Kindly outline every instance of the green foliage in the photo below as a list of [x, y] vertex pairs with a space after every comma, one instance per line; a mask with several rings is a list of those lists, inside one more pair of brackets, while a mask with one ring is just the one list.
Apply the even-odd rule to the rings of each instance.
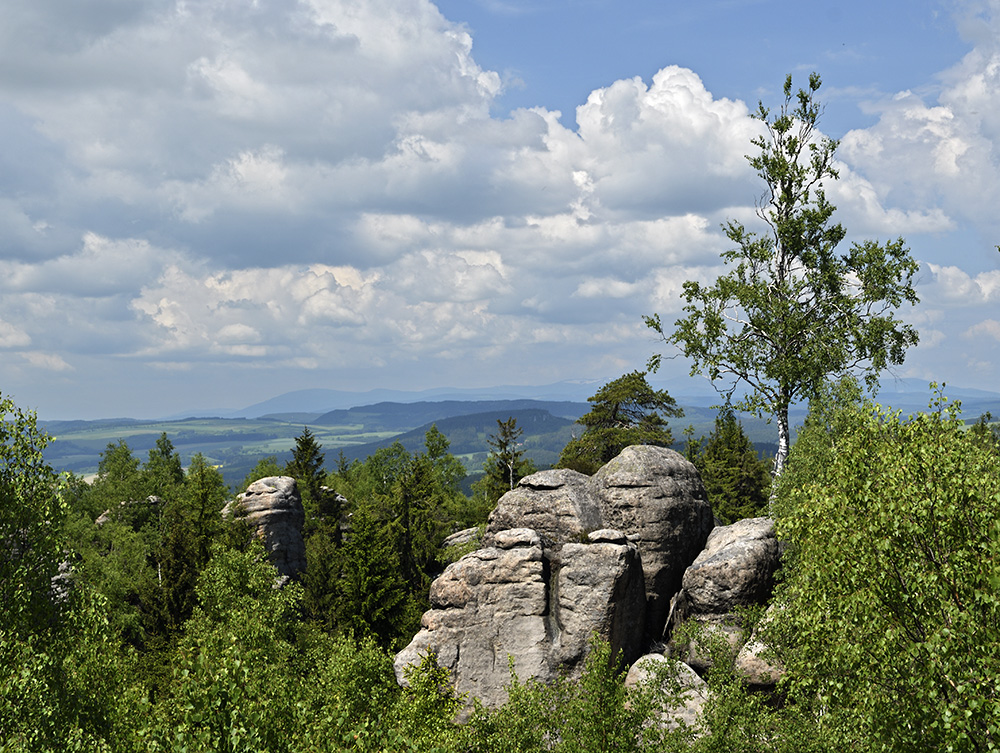
[[338, 597], [336, 604], [336, 622], [342, 629], [352, 631], [359, 636], [372, 636], [381, 646], [392, 646], [398, 642], [408, 618], [408, 584], [403, 576], [395, 543], [398, 535], [395, 524], [382, 522], [365, 506], [356, 509], [352, 517], [352, 531], [344, 544]]
[[506, 753], [510, 751], [576, 753], [602, 753], [606, 751], [637, 751], [644, 750], [675, 751], [686, 750], [684, 731], [668, 731], [655, 722], [660, 711], [677, 702], [680, 689], [663, 675], [656, 675], [646, 684], [629, 689], [624, 686], [625, 675], [607, 642], [595, 637], [591, 639], [589, 653], [579, 680], [562, 679], [548, 686], [531, 679], [521, 682], [511, 666], [511, 683], [507, 686], [508, 702], [493, 712], [477, 706], [464, 732], [463, 748], [473, 753]]
[[842, 386], [839, 397], [819, 403], [798, 442], [778, 491], [778, 533], [791, 547], [789, 566], [777, 597], [782, 609], [773, 638], [791, 675], [787, 691], [797, 699], [815, 699], [844, 722], [840, 727], [842, 748], [897, 751], [916, 749], [962, 751], [995, 749], [1000, 743], [1000, 575], [997, 565], [1000, 530], [1000, 457], [994, 448], [963, 428], [956, 409], [939, 396], [931, 413], [904, 418], [869, 404], [850, 404]]
[[51, 597], [51, 578], [56, 575], [61, 557], [61, 528], [66, 515], [66, 507], [59, 494], [56, 476], [42, 458], [42, 452], [49, 441], [48, 437], [37, 429], [35, 414], [18, 409], [9, 398], [0, 396], [0, 629], [13, 635], [24, 635], [54, 619], [55, 606]]
[[323, 470], [324, 454], [320, 451], [322, 447], [308, 427], [304, 427], [301, 434], [297, 436], [292, 458], [286, 466], [284, 474], [296, 479], [302, 502], [308, 519], [314, 517], [323, 500], [322, 486], [325, 480], [325, 474]]
[[171, 496], [171, 491], [183, 483], [184, 475], [180, 455], [175, 451], [172, 443], [165, 432], [160, 435], [154, 447], [149, 450], [148, 458], [143, 468], [151, 493], [160, 496]]
[[557, 467], [568, 468], [591, 474], [615, 457], [627, 446], [645, 444], [668, 447], [672, 444], [673, 439], [664, 417], [683, 415], [676, 402], [665, 390], [652, 390], [646, 379], [646, 372], [634, 371], [603, 386], [588, 400], [594, 407], [578, 421], [585, 427], [582, 436], [574, 438], [565, 446]]
[[714, 430], [703, 445], [688, 438], [687, 456], [698, 469], [706, 489], [714, 515], [727, 525], [741, 519], [767, 514], [771, 481], [767, 463], [761, 460], [731, 408], [724, 408], [717, 416]]
[[483, 465], [484, 476], [473, 485], [473, 497], [482, 512], [483, 521], [495, 507], [501, 496], [514, 488], [520, 479], [537, 471], [532, 460], [525, 457], [520, 440], [523, 430], [517, 426], [516, 418], [510, 417], [505, 421], [497, 419], [497, 432], [488, 437], [487, 441], [491, 452]]
[[[847, 233], [840, 224], [831, 224], [835, 207], [825, 199], [824, 180], [838, 178], [834, 164], [837, 142], [821, 135], [816, 128], [824, 107], [815, 98], [822, 81], [816, 73], [809, 76], [809, 86], [793, 95], [791, 75], [785, 81], [783, 106], [774, 115], [761, 103], [755, 116], [767, 131], [751, 141], [760, 151], [747, 158], [767, 187], [757, 213], [768, 229], [760, 236], [733, 219], [725, 225], [726, 235], [737, 247], [722, 254], [730, 270], [709, 286], [693, 281], [684, 282], [685, 317], [676, 321], [673, 333], [666, 333], [658, 314], [646, 318], [647, 325], [692, 360], [692, 374], [703, 373], [713, 381], [727, 380], [726, 397], [728, 402], [739, 385], [749, 386], [750, 394], [733, 405], [739, 409], [775, 417], [780, 435], [774, 475], [781, 474], [790, 444], [787, 409], [796, 401], [814, 396], [831, 376], [860, 370], [871, 386], [886, 365], [902, 363], [906, 348], [918, 342], [917, 331], [894, 317], [895, 308], [918, 301], [912, 280], [918, 268], [901, 238], [882, 245], [872, 241], [855, 244], [843, 255], [835, 251]], [[659, 356], [652, 357], [650, 367], [659, 365]]]

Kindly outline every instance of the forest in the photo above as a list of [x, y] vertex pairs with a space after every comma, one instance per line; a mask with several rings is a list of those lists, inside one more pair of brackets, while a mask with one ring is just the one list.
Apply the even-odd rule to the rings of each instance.
[[[507, 705], [491, 712], [457, 696], [430, 655], [402, 689], [393, 675], [392, 656], [416, 630], [431, 576], [463, 552], [440, 548], [446, 533], [482, 522], [493, 502], [518, 477], [534, 470], [516, 448], [516, 421], [499, 422], [478, 502], [456, 491], [462, 470], [437, 430], [428, 431], [422, 453], [396, 446], [333, 471], [325, 471], [322, 449], [307, 430], [299, 437], [293, 459], [285, 468], [266, 460], [246, 479], [286, 472], [298, 480], [305, 506], [308, 568], [302, 581], [276, 590], [274, 570], [259, 543], [219, 514], [230, 493], [214, 468], [196, 458], [185, 470], [165, 435], [141, 462], [123, 442], [107, 446], [98, 478], [91, 484], [51, 471], [40, 458], [46, 440], [31, 415], [3, 398], [2, 617], [0, 637], [0, 728], [4, 751], [132, 750], [323, 751], [635, 750], [678, 751], [990, 750], [997, 744], [1000, 709], [1000, 603], [996, 557], [1000, 523], [1000, 442], [996, 428], [983, 420], [967, 425], [940, 391], [928, 412], [904, 418], [866, 402], [857, 389], [841, 386], [815, 402], [770, 502], [768, 473], [730, 413], [720, 413], [715, 433], [688, 447], [724, 523], [771, 509], [788, 549], [775, 599], [783, 608], [767, 633], [769, 646], [788, 672], [775, 694], [754, 693], [736, 673], [723, 645], [708, 676], [712, 696], [696, 726], [667, 728], [654, 722], [680, 692], [667, 678], [626, 690], [622, 670], [606, 647], [595, 643], [581, 680], [546, 686], [512, 676]], [[350, 510], [337, 509], [333, 489], [350, 501]]]

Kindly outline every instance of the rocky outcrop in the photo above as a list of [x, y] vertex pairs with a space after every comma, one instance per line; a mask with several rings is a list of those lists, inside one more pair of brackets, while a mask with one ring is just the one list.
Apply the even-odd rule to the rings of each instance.
[[638, 652], [631, 627], [642, 618], [645, 605], [641, 569], [636, 548], [620, 532], [598, 531], [588, 543], [568, 543], [555, 550], [546, 550], [541, 535], [531, 529], [519, 528], [494, 532], [490, 545], [469, 554], [451, 565], [433, 582], [430, 592], [431, 609], [422, 617], [421, 630], [395, 660], [396, 677], [405, 684], [405, 668], [432, 651], [440, 665], [450, 668], [457, 690], [494, 708], [505, 702], [511, 666], [519, 677], [551, 681], [582, 668], [590, 635], [595, 632], [634, 659]]
[[602, 528], [601, 505], [588, 476], [573, 470], [560, 469], [537, 472], [522, 479], [516, 488], [503, 496], [488, 520], [487, 535], [513, 528], [529, 528], [538, 532], [545, 546], [550, 547], [569, 541], [582, 541], [589, 532]]
[[642, 558], [648, 605], [644, 639], [649, 643], [660, 640], [668, 614], [670, 597], [680, 589], [683, 575], [705, 545], [715, 522], [702, 481], [695, 467], [680, 454], [670, 449], [650, 446], [627, 447], [593, 476], [593, 485], [601, 506], [603, 525], [624, 531], [637, 543]]
[[[775, 536], [773, 521], [767, 518], [754, 518], [739, 521], [729, 526], [718, 527], [713, 530], [703, 550], [683, 574], [681, 590], [672, 599], [668, 631], [672, 631], [684, 622], [693, 621], [715, 636], [723, 637], [736, 653], [748, 639], [737, 613], [738, 608], [765, 604], [773, 589], [774, 577], [780, 563], [779, 545]], [[710, 667], [710, 659], [705, 649], [693, 644], [682, 658], [696, 669], [702, 671]]]
[[[591, 634], [598, 633], [630, 664], [654, 641], [661, 637], [670, 595], [680, 587], [682, 574], [704, 545], [714, 520], [696, 469], [677, 452], [655, 447], [631, 447], [591, 478], [571, 470], [542, 471], [522, 479], [517, 488], [503, 496], [489, 519], [483, 548], [468, 554], [448, 567], [430, 588], [431, 610], [424, 614], [421, 631], [396, 659], [397, 677], [403, 682], [406, 666], [418, 663], [421, 655], [434, 651], [440, 664], [450, 669], [458, 690], [493, 707], [507, 698], [503, 687], [510, 682], [508, 658], [519, 677], [548, 681], [581, 671]], [[647, 619], [651, 608], [656, 618]]]
[[261, 539], [268, 553], [271, 563], [277, 568], [281, 585], [297, 578], [306, 566], [305, 548], [302, 533], [304, 521], [304, 511], [295, 478], [281, 476], [264, 478], [254, 482], [232, 502], [228, 503], [223, 510], [223, 515], [246, 523], [252, 535]]

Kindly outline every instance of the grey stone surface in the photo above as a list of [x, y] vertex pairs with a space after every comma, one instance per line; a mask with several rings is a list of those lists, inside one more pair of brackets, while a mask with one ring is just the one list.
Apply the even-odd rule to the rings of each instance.
[[642, 558], [647, 598], [646, 641], [651, 643], [661, 638], [668, 615], [670, 597], [680, 589], [683, 574], [702, 549], [714, 524], [711, 508], [703, 485], [695, 467], [680, 454], [670, 449], [650, 446], [634, 446], [627, 448], [594, 475], [593, 483], [601, 504], [602, 520], [605, 526], [623, 531], [637, 544]]
[[432, 651], [440, 664], [450, 669], [457, 689], [493, 708], [507, 701], [505, 687], [510, 681], [510, 661], [520, 679], [535, 678], [548, 683], [566, 672], [572, 677], [582, 669], [590, 635], [595, 632], [615, 646], [637, 655], [631, 636], [635, 622], [641, 621], [644, 606], [642, 574], [634, 544], [565, 544], [558, 552], [544, 553], [541, 536], [529, 529], [520, 528], [496, 533], [496, 544], [470, 553], [448, 567], [430, 588], [431, 609], [423, 615], [420, 631], [394, 661], [398, 681], [405, 682], [405, 666], [418, 663], [422, 655]]
[[689, 728], [697, 728], [700, 714], [709, 697], [708, 685], [694, 670], [684, 663], [667, 657], [661, 654], [647, 654], [639, 659], [628, 671], [625, 682], [626, 687], [634, 687], [646, 682], [655, 682], [658, 677], [662, 677], [660, 692], [664, 695], [661, 721], [668, 729], [675, 729], [683, 725]]
[[304, 513], [295, 478], [282, 476], [263, 478], [250, 484], [247, 490], [225, 506], [223, 515], [238, 521], [245, 521], [253, 535], [261, 539], [272, 563], [278, 570], [282, 584], [296, 578], [305, 570], [306, 564], [305, 548], [302, 533]]
[[[742, 626], [738, 608], [764, 605], [772, 593], [775, 574], [780, 564], [779, 546], [774, 531], [773, 521], [767, 518], [754, 518], [739, 521], [729, 526], [718, 527], [713, 530], [703, 550], [683, 575], [682, 589], [672, 598], [668, 630], [671, 634], [682, 624], [689, 621], [698, 624], [707, 635], [724, 639], [735, 655], [739, 652], [748, 638]], [[674, 646], [673, 652], [700, 672], [708, 669], [712, 662], [706, 645], [696, 641], [686, 646]]]
[[602, 528], [599, 500], [594, 493], [589, 477], [576, 471], [562, 469], [542, 471], [523, 478], [515, 489], [504, 494], [491, 514], [487, 526], [487, 538], [505, 529], [525, 527], [537, 531], [546, 546], [584, 540], [589, 532]]
[[753, 518], [739, 521], [731, 525], [713, 529], [701, 552], [683, 575], [682, 584], [692, 614], [729, 613], [737, 606], [763, 604], [773, 591], [774, 576], [779, 564], [779, 549], [772, 520], [765, 518]]

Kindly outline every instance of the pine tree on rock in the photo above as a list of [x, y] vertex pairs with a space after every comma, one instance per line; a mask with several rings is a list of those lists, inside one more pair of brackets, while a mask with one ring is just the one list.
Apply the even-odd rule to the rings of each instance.
[[634, 371], [604, 385], [588, 400], [594, 407], [577, 421], [585, 427], [583, 434], [572, 439], [563, 450], [557, 467], [574, 469], [590, 475], [619, 454], [625, 447], [642, 444], [669, 447], [674, 440], [665, 418], [683, 416], [683, 411], [676, 406], [676, 401], [664, 390], [652, 390], [646, 379], [647, 372]]

